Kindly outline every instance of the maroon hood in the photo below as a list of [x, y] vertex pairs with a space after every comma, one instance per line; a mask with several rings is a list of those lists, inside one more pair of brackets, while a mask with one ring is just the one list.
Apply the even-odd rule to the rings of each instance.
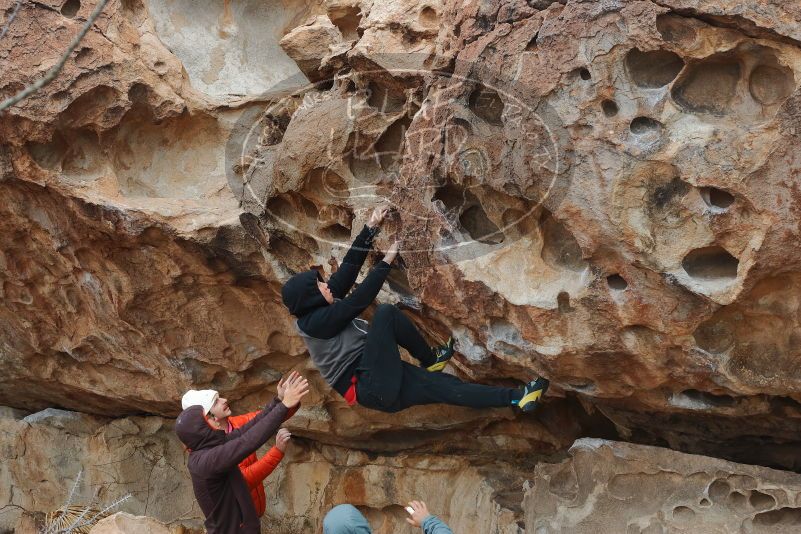
[[207, 423], [203, 414], [203, 408], [198, 405], [191, 406], [181, 412], [176, 420], [175, 431], [182, 443], [190, 450], [196, 451], [223, 444], [226, 440], [226, 435], [224, 431], [212, 429]]

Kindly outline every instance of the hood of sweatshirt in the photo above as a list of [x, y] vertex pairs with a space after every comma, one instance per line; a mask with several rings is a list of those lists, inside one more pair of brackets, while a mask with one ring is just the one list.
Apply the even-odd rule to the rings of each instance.
[[297, 274], [290, 278], [284, 285], [282, 289], [282, 299], [284, 304], [293, 316], [300, 318], [317, 308], [328, 305], [317, 285], [317, 281], [322, 281], [322, 277], [317, 270], [309, 270]]
[[323, 523], [323, 534], [372, 534], [372, 531], [367, 521], [358, 509], [349, 504], [344, 504], [334, 507], [325, 517]]
[[222, 430], [215, 430], [210, 427], [203, 414], [203, 407], [199, 405], [195, 405], [189, 407], [181, 412], [176, 420], [175, 431], [182, 443], [190, 450], [195, 451], [224, 444], [226, 440], [226, 433]]

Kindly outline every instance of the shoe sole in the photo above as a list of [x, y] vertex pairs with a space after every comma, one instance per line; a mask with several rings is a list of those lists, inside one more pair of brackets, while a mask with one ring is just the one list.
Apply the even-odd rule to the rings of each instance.
[[428, 372], [439, 372], [443, 370], [446, 366], [448, 362], [447, 360], [443, 362], [436, 363], [426, 368]]

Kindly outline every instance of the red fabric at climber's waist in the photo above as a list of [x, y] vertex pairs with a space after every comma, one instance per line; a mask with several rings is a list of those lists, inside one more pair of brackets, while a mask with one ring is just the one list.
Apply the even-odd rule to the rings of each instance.
[[351, 379], [351, 385], [345, 393], [344, 397], [350, 407], [357, 403], [356, 389], [357, 379], [356, 375], [354, 374]]

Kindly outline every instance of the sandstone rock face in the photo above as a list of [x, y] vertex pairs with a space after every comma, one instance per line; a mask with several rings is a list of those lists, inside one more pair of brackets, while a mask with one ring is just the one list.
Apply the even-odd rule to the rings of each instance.
[[[161, 532], [165, 526], [129, 515], [147, 515], [169, 525], [173, 532], [188, 532], [202, 527], [202, 517], [194, 498], [185, 462], [186, 454], [172, 431], [172, 420], [152, 416], [111, 419], [52, 409], [28, 415], [5, 408], [0, 417], [0, 480], [4, 481], [0, 493], [0, 529], [21, 528], [26, 523], [22, 511], [49, 512], [63, 507], [78, 475], [83, 471], [71, 504], [101, 508], [130, 493], [131, 497], [119, 506], [127, 513], [108, 517], [97, 524], [92, 532]], [[516, 472], [519, 466], [502, 459], [413, 453], [385, 456], [303, 440], [292, 445], [278, 469], [266, 481], [267, 513], [262, 521], [265, 531], [298, 534], [320, 531], [324, 514], [336, 503], [349, 502], [361, 508], [379, 534], [405, 531], [404, 505], [413, 498], [425, 499], [435, 512], [464, 533], [475, 527], [480, 532], [517, 533], [522, 519], [519, 506], [525, 474]]]
[[553, 532], [591, 533], [598, 532], [656, 533], [660, 532], [757, 533], [795, 532], [801, 525], [801, 475], [679, 453], [665, 449], [590, 439], [580, 439], [570, 449], [570, 458], [560, 464], [537, 466], [534, 487], [527, 491], [525, 501], [527, 532], [542, 534]]
[[143, 516], [136, 516], [122, 512], [118, 512], [100, 521], [91, 529], [90, 534], [133, 534], [137, 533], [146, 534], [170, 534], [170, 530], [164, 524], [150, 518]]
[[[798, 372], [801, 275], [799, 171], [801, 167], [801, 10], [790, 2], [652, 1], [373, 2], [369, 0], [214, 1], [113, 0], [52, 83], [0, 116], [0, 403], [61, 422], [43, 426], [3, 419], [13, 438], [0, 489], [19, 485], [30, 469], [43, 474], [34, 481], [74, 477], [82, 460], [122, 456], [127, 447], [168, 457], [177, 474], [186, 475], [162, 418], [177, 415], [181, 393], [191, 387], [218, 389], [242, 412], [268, 400], [280, 375], [294, 368], [310, 375], [314, 390], [289, 426], [311, 451], [287, 469], [329, 483], [350, 460], [370, 473], [365, 484], [442, 460], [424, 489], [407, 482], [356, 503], [372, 514], [387, 509], [386, 533], [400, 524], [396, 500], [424, 493], [461, 529], [469, 529], [458, 497], [496, 487], [480, 504], [487, 530], [511, 533], [522, 520], [522, 483], [536, 462], [562, 453], [580, 436], [601, 436], [796, 470], [800, 469], [801, 377]], [[373, 206], [383, 200], [396, 208], [378, 244], [385, 247], [395, 232], [404, 239], [404, 268], [394, 271], [379, 301], [401, 304], [432, 341], [455, 334], [459, 353], [449, 371], [483, 383], [518, 384], [540, 373], [553, 381], [547, 404], [538, 415], [421, 406], [395, 416], [348, 408], [311, 367], [278, 292], [290, 274], [315, 265], [333, 271]], [[46, 0], [24, 5], [2, 39], [0, 96], [10, 96], [48, 71], [97, 2]], [[328, 490], [274, 503], [288, 531], [319, 526], [319, 510], [349, 496]], [[114, 471], [142, 508], [127, 510], [169, 521], [143, 487], [170, 493], [172, 485]], [[57, 508], [64, 496], [47, 483], [2, 498], [29, 511]], [[17, 447], [66, 442], [65, 465], [24, 460]], [[739, 510], [733, 517], [757, 526], [759, 516]], [[452, 493], [437, 490], [440, 476], [451, 483]], [[48, 408], [75, 410], [87, 416], [40, 411]], [[96, 437], [119, 431], [119, 444]], [[0, 3], [6, 19], [15, 1]], [[484, 470], [499, 455], [505, 463]]]
[[4, 409], [0, 418], [0, 453], [2, 457], [0, 496], [0, 529], [13, 528], [23, 510], [50, 513], [66, 506], [71, 490], [75, 488], [71, 504], [101, 509], [130, 493], [130, 497], [121, 505], [124, 510], [139, 515], [149, 515], [166, 522], [185, 522], [189, 525], [201, 526], [197, 504], [192, 493], [190, 480], [185, 467], [185, 451], [172, 432], [172, 421], [156, 417], [138, 417], [110, 420], [76, 412], [49, 409], [26, 416]]

